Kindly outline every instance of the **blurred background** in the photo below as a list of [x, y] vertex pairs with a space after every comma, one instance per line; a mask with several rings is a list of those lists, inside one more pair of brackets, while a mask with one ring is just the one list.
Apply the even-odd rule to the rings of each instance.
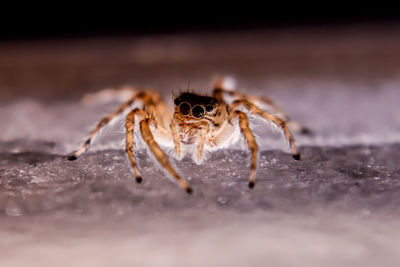
[[163, 6], [158, 6], [156, 10], [140, 5], [133, 9], [128, 7], [108, 8], [102, 5], [98, 11], [66, 5], [50, 12], [43, 6], [28, 6], [17, 12], [5, 12], [0, 24], [0, 65], [1, 69], [0, 84], [0, 99], [5, 101], [16, 96], [31, 97], [43, 100], [64, 99], [78, 99], [84, 92], [106, 87], [133, 84], [137, 86], [164, 87], [172, 84], [183, 86], [190, 82], [196, 86], [200, 80], [211, 79], [216, 74], [240, 75], [243, 71], [255, 78], [270, 79], [279, 75], [301, 78], [313, 73], [327, 77], [345, 76], [349, 69], [355, 72], [347, 78], [381, 74], [390, 75], [395, 61], [399, 18], [394, 9], [376, 7], [372, 8], [362, 7], [356, 11], [348, 7], [333, 6], [328, 8], [295, 7], [285, 8], [274, 6], [204, 5], [185, 10], [171, 8], [163, 10]]

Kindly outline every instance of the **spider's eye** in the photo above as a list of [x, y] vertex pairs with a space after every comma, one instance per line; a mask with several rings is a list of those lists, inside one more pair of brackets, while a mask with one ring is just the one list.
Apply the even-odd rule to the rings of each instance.
[[184, 102], [180, 104], [179, 107], [179, 111], [184, 115], [188, 115], [190, 112], [191, 107], [189, 103], [185, 102]]
[[199, 118], [205, 115], [204, 114], [205, 111], [203, 107], [199, 105], [195, 105], [192, 110], [192, 115], [197, 118]]
[[181, 102], [179, 98], [175, 98], [174, 101], [174, 103], [177, 107]]
[[206, 111], [208, 112], [212, 112], [213, 110], [213, 106], [211, 105], [207, 105], [205, 108]]

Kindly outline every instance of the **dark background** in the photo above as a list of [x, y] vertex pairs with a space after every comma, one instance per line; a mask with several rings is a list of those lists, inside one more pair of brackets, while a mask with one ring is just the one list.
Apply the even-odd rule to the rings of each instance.
[[25, 5], [23, 10], [9, 11], [5, 8], [0, 19], [0, 41], [43, 39], [108, 37], [136, 35], [203, 32], [270, 29], [275, 28], [311, 27], [316, 26], [328, 27], [333, 25], [368, 24], [390, 23], [399, 21], [399, 16], [396, 8], [384, 7], [363, 7], [351, 8], [347, 6], [328, 5], [324, 7], [309, 6], [294, 7], [287, 3], [289, 7], [263, 6], [218, 5], [202, 3], [202, 6], [194, 6], [184, 9], [180, 6], [174, 7], [169, 6], [165, 8], [156, 3], [151, 7], [138, 6], [135, 2], [135, 7], [126, 6], [110, 7], [106, 6], [100, 7], [87, 7], [75, 6], [71, 3], [51, 9], [46, 5], [40, 8], [36, 6], [31, 8]]

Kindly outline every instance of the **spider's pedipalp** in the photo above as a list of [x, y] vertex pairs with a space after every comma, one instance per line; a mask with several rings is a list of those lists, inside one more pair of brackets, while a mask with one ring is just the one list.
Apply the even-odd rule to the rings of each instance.
[[174, 142], [175, 152], [175, 157], [179, 160], [181, 160], [183, 156], [183, 155], [179, 138], [176, 128], [175, 124], [172, 121], [170, 124], [170, 128], [172, 136]]
[[192, 159], [197, 165], [201, 165], [203, 163], [204, 157], [204, 146], [205, 140], [204, 136], [200, 136], [196, 147], [193, 147], [194, 150], [196, 150], [192, 152]]

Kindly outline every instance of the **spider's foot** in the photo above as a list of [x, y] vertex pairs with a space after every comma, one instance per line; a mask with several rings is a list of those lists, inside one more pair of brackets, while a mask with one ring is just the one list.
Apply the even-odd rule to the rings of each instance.
[[136, 182], [140, 184], [141, 182], [142, 184], [142, 179], [143, 181], [142, 177], [136, 177]]
[[293, 158], [296, 160], [300, 160], [301, 158], [301, 154], [299, 153], [295, 154], [294, 153]]
[[250, 189], [253, 189], [255, 186], [255, 182], [254, 181], [250, 181], [248, 185]]
[[192, 188], [191, 187], [187, 187], [186, 190], [186, 191], [188, 194], [192, 194], [193, 192]]
[[77, 159], [77, 157], [76, 156], [72, 154], [73, 155], [68, 155], [67, 158], [69, 161], [73, 161]]
[[300, 130], [300, 133], [303, 135], [313, 135], [313, 132], [310, 128], [306, 127], [303, 126]]

